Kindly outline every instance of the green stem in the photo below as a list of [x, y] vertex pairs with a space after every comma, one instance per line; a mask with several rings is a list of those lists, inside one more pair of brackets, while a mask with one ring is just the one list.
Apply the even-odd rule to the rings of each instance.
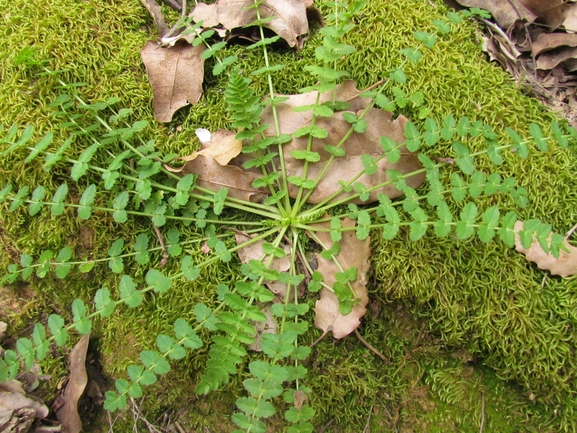
[[[282, 145], [278, 144], [278, 152], [281, 171], [282, 185], [282, 190], [287, 191], [287, 193], [284, 198], [284, 208], [287, 213], [289, 213], [291, 209], [290, 201], [288, 195], [288, 184], [286, 178], [286, 168]], [[277, 137], [281, 135], [281, 132], [278, 114], [275, 102], [275, 93], [271, 73], [266, 72], [269, 92], [269, 96], [271, 99], [271, 109], [275, 128], [275, 132]], [[263, 44], [263, 57], [267, 70], [270, 66], [268, 55], [267, 45]], [[265, 39], [264, 31], [262, 25], [258, 24], [261, 41]], [[261, 21], [261, 15], [258, 5], [256, 9], [257, 20]]]
[[[310, 189], [307, 194], [304, 201], [301, 202], [302, 195], [304, 190], [303, 185], [299, 186], [299, 187], [293, 210], [291, 217], [294, 218], [300, 210], [307, 199], [314, 190], [314, 188]], [[303, 168], [302, 179], [306, 179], [307, 175], [309, 162], [305, 158]], [[310, 152], [312, 147], [314, 137], [310, 133], [307, 142], [307, 151]], [[313, 109], [313, 114], [312, 118], [310, 122], [311, 126], [315, 126], [317, 116], [315, 115]], [[315, 101], [315, 105], [318, 105], [320, 100], [320, 92], [317, 92], [316, 100]]]

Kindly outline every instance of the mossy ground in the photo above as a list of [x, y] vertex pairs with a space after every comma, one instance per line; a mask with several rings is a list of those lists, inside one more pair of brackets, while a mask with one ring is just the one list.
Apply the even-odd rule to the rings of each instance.
[[[338, 342], [327, 338], [317, 345], [310, 359], [311, 404], [318, 412], [314, 422], [318, 429], [334, 418], [328, 431], [361, 432], [370, 416], [371, 431], [434, 432], [478, 432], [482, 421], [487, 432], [570, 431], [577, 429], [576, 371], [577, 280], [543, 279], [544, 275], [516, 252], [497, 242], [487, 245], [475, 240], [437, 239], [431, 234], [413, 245], [403, 233], [394, 241], [382, 241], [376, 233], [373, 239], [372, 302], [359, 332], [392, 361], [385, 365], [352, 336]], [[13, 64], [14, 57], [24, 46], [33, 46], [42, 57], [51, 57], [50, 68], [67, 70], [60, 75], [65, 82], [88, 82], [80, 93], [91, 102], [117, 96], [135, 112], [135, 119], [148, 119], [153, 126], [146, 132], [165, 153], [191, 153], [195, 127], [214, 129], [227, 126], [222, 95], [223, 79], [208, 78], [199, 105], [181, 111], [169, 126], [153, 122], [150, 89], [138, 54], [143, 43], [155, 36], [150, 17], [138, 1], [0, 0], [5, 23], [0, 30], [0, 124], [36, 125], [38, 137], [52, 130], [59, 141], [65, 137], [48, 104], [58, 93], [54, 80]], [[464, 116], [491, 124], [500, 135], [507, 125], [525, 134], [530, 121], [546, 125], [553, 116], [512, 82], [509, 76], [485, 59], [476, 27], [466, 22], [441, 39], [418, 66], [407, 66], [407, 92], [423, 91], [433, 117]], [[114, 378], [157, 334], [170, 327], [176, 317], [190, 317], [197, 301], [211, 302], [214, 285], [235, 277], [235, 264], [210, 268], [204, 275], [204, 284], [178, 284], [167, 296], [151, 299], [142, 307], [96, 326], [93, 335], [106, 375]], [[37, 256], [43, 249], [72, 245], [77, 257], [104, 257], [113, 240], [123, 237], [129, 248], [140, 231], [151, 233], [148, 220], [136, 220], [120, 226], [107, 215], [97, 215], [86, 222], [77, 220], [72, 210], [57, 219], [47, 214], [30, 219], [25, 210], [9, 214], [3, 207], [0, 226], [1, 264], [2, 269], [24, 252]], [[347, 59], [347, 66], [360, 88], [371, 85], [402, 60], [398, 50], [413, 45], [412, 32], [432, 29], [431, 21], [444, 15], [444, 5], [432, 6], [428, 0], [370, 1], [349, 40], [359, 51]], [[207, 357], [203, 351], [180, 364], [139, 402], [152, 423], [166, 411], [191, 431], [226, 432], [232, 430], [227, 415], [234, 411], [234, 397], [244, 376], [240, 372], [225, 389], [203, 398], [193, 395], [193, 384]], [[555, 149], [544, 155], [534, 155], [526, 162], [510, 156], [499, 169], [505, 176], [514, 175], [529, 192], [529, 204], [520, 216], [543, 218], [562, 234], [577, 222], [576, 147], [565, 152]], [[86, 275], [74, 275], [63, 282], [53, 277], [10, 288], [26, 305], [17, 313], [0, 310], [9, 318], [14, 336], [53, 311], [65, 316], [74, 297], [90, 300], [98, 287], [114, 287], [117, 279], [104, 264]], [[312, 58], [319, 35], [314, 33], [301, 53], [282, 49], [271, 58], [287, 65], [287, 70], [273, 80], [279, 93], [293, 93], [311, 81], [302, 69]], [[22, 165], [23, 158], [11, 157], [2, 159], [1, 183], [44, 185], [49, 191], [69, 177], [65, 165], [47, 175], [37, 163]], [[53, 360], [45, 366], [56, 376], [45, 388], [48, 396], [59, 378], [66, 374], [64, 360]], [[251, 70], [262, 61], [256, 53], [231, 47], [241, 58], [241, 68]], [[130, 416], [120, 415], [113, 430], [121, 432], [132, 429]], [[479, 201], [479, 208], [496, 203], [507, 210], [510, 201], [493, 197]], [[194, 227], [180, 228], [181, 239], [194, 238]], [[445, 156], [447, 148], [432, 149], [433, 156]], [[84, 144], [78, 141], [70, 152], [76, 156]], [[199, 245], [191, 243], [189, 253], [199, 254]], [[306, 337], [313, 342], [320, 333], [314, 330]], [[257, 80], [257, 90], [265, 93], [264, 83]], [[416, 121], [416, 113], [407, 110], [403, 113]], [[144, 270], [134, 268], [136, 277]]]

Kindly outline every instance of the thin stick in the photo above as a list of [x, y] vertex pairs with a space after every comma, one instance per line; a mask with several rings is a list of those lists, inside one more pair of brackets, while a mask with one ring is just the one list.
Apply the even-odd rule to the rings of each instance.
[[325, 424], [321, 430], [319, 430], [319, 433], [325, 433], [330, 426], [335, 420], [334, 418]]
[[154, 21], [159, 33], [159, 36], [162, 37], [166, 34], [168, 27], [165, 21], [159, 5], [155, 0], [140, 0], [143, 5], [149, 12]]
[[182, 0], [181, 13], [181, 17], [183, 20], [186, 16], [187, 4], [187, 0]]
[[545, 274], [542, 281], [541, 286], [541, 288], [544, 288], [545, 285], [547, 280], [547, 274]]
[[480, 433], [483, 433], [485, 421], [485, 396], [484, 392], [482, 392], [481, 411], [481, 416]]
[[164, 4], [165, 3], [170, 7], [175, 10], [175, 11], [180, 12], [184, 9], [183, 8], [176, 0], [164, 0]]
[[331, 331], [332, 331], [332, 326], [329, 326], [327, 330], [314, 342], [309, 346], [311, 349], [316, 345]]
[[565, 237], [566, 241], [567, 240], [572, 236], [575, 231], [577, 231], [577, 224], [575, 224], [567, 233]]
[[367, 422], [363, 430], [363, 433], [370, 433], [371, 430], [370, 425], [371, 416], [373, 409], [374, 405], [371, 405], [371, 407], [368, 416]]
[[162, 251], [163, 257], [160, 263], [162, 267], [166, 266], [169, 257], [170, 257], [165, 246], [164, 239], [164, 238], [158, 227], [153, 223], [152, 225], [154, 229]]
[[355, 334], [360, 341], [370, 350], [376, 355], [382, 359], [385, 363], [390, 363], [390, 361], [373, 346], [369, 343], [362, 337], [358, 331], [358, 329], [355, 329]]
[[[147, 420], [142, 414], [139, 407], [136, 404], [133, 398], [132, 397], [130, 398], [132, 405], [132, 410], [135, 421], [134, 426], [136, 429], [136, 422], [140, 419], [146, 426], [150, 433], [161, 433], [158, 429]], [[137, 429], [134, 431], [138, 431]]]

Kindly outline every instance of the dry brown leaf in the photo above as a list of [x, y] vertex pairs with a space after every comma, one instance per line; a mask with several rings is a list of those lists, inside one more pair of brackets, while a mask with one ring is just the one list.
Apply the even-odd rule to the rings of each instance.
[[153, 98], [154, 114], [157, 121], [162, 122], [167, 122], [171, 121], [174, 113], [179, 109], [187, 105], [197, 103], [202, 93], [202, 85], [204, 77], [204, 60], [200, 57], [205, 48], [201, 45], [194, 47], [184, 41], [178, 41], [174, 46], [163, 48], [153, 41], [149, 41], [141, 50], [141, 58], [146, 67], [147, 75], [153, 91]]
[[[570, 252], [561, 251], [557, 259], [552, 255], [545, 252], [541, 247], [538, 241], [535, 239], [529, 249], [525, 249], [521, 244], [519, 236], [516, 234], [515, 241], [517, 251], [525, 254], [528, 260], [536, 263], [539, 268], [545, 270], [549, 270], [552, 275], [558, 275], [562, 277], [566, 277], [577, 274], [577, 247], [571, 246], [566, 239], [564, 244]], [[523, 227], [523, 221], [516, 221], [514, 228], [517, 234]]]
[[544, 52], [552, 50], [561, 47], [577, 47], [577, 34], [559, 33], [541, 33], [533, 44], [532, 47], [532, 55], [537, 56]]
[[259, 202], [263, 200], [266, 195], [266, 191], [252, 187], [252, 182], [263, 175], [246, 171], [236, 166], [229, 165], [223, 166], [217, 163], [215, 159], [211, 158], [196, 158], [195, 160], [187, 161], [185, 165], [178, 170], [173, 169], [171, 170], [183, 174], [199, 174], [195, 184], [201, 188], [217, 191], [224, 187], [228, 188], [228, 197], [254, 202]]
[[468, 7], [475, 7], [488, 10], [500, 26], [505, 30], [515, 23], [516, 20], [521, 19], [531, 23], [538, 17], [533, 12], [523, 5], [520, 0], [456, 0], [460, 5]]
[[204, 147], [204, 148], [187, 156], [176, 158], [183, 161], [191, 161], [201, 155], [208, 158], [212, 158], [219, 164], [225, 166], [234, 158], [240, 154], [242, 150], [242, 142], [235, 138], [235, 132], [223, 130], [219, 130], [212, 134], [210, 141], [201, 141]]
[[563, 64], [564, 62], [574, 60], [572, 59], [577, 59], [577, 48], [573, 47], [565, 47], [555, 50], [546, 52], [542, 54], [537, 58], [536, 63], [536, 68], [543, 70], [550, 70], [554, 68]]
[[[404, 126], [408, 120], [402, 115], [393, 120], [392, 113], [383, 110], [371, 108], [364, 117], [368, 129], [362, 134], [353, 132], [343, 146], [346, 155], [332, 159], [331, 169], [327, 171], [308, 199], [308, 203], [318, 203], [332, 196], [341, 188], [339, 181], [353, 180], [364, 168], [361, 159], [362, 155], [382, 156], [383, 152], [380, 142], [380, 136], [387, 136], [400, 144], [405, 141]], [[185, 165], [178, 168], [165, 166], [168, 170], [184, 174], [190, 173], [198, 175], [197, 186], [216, 191], [223, 187], [228, 187], [230, 197], [253, 201], [261, 201], [269, 190], [252, 188], [252, 182], [263, 175], [258, 169], [244, 170], [241, 165], [252, 155], [241, 154], [229, 161], [230, 165], [219, 165], [214, 159], [223, 155], [221, 163], [240, 152], [240, 143], [233, 139], [234, 132], [217, 131], [232, 141], [222, 141], [222, 150], [204, 149], [189, 156], [177, 158], [185, 161]], [[331, 155], [324, 149], [326, 145], [337, 145], [350, 129], [350, 124], [343, 119], [343, 112], [338, 112], [331, 118], [317, 118], [316, 125], [327, 130], [329, 134], [327, 138], [314, 140], [312, 150], [320, 154], [320, 161], [308, 164], [307, 178], [316, 179], [323, 169]], [[294, 112], [294, 107], [313, 104], [316, 100], [318, 92], [311, 92], [303, 94], [289, 95], [288, 100], [276, 106], [282, 134], [290, 134], [299, 128], [306, 125], [313, 117], [312, 110], [301, 112]], [[370, 187], [389, 181], [386, 170], [393, 169], [407, 175], [422, 168], [417, 156], [401, 147], [401, 160], [393, 164], [383, 157], [377, 164], [377, 172], [371, 175], [364, 174], [354, 181]], [[283, 146], [283, 150], [287, 177], [303, 175], [304, 161], [293, 158], [290, 153], [295, 150], [307, 149], [307, 137], [299, 137]], [[369, 100], [358, 97], [359, 93], [354, 82], [349, 80], [335, 88], [336, 100], [350, 102], [350, 109], [359, 115], [361, 110], [368, 105]], [[364, 202], [357, 197], [349, 201], [353, 203], [370, 203], [378, 200], [378, 195], [382, 193], [391, 198], [399, 197], [402, 193], [390, 184], [370, 192], [368, 200]], [[424, 172], [406, 178], [407, 185], [416, 188], [421, 185], [425, 178]], [[271, 109], [265, 109], [261, 117], [262, 124], [274, 124]], [[334, 200], [344, 200], [355, 193], [342, 191]], [[298, 193], [298, 187], [289, 184], [289, 195], [294, 199]], [[334, 97], [331, 91], [320, 96], [320, 104]], [[228, 152], [228, 145], [235, 143], [234, 152]], [[210, 146], [216, 146], [214, 137]]]
[[201, 248], [201, 252], [204, 254], [209, 254], [212, 250], [208, 245], [206, 241], [202, 243]]
[[562, 26], [566, 31], [571, 32], [577, 32], [577, 4], [573, 3], [574, 4], [571, 4], [569, 9], [567, 12], [567, 16]]
[[242, 143], [235, 139], [235, 132], [220, 130], [212, 134], [211, 143], [206, 143], [203, 149], [188, 156], [176, 158], [176, 160], [185, 161], [185, 165], [175, 168], [165, 163], [165, 168], [173, 172], [183, 174], [197, 174], [196, 186], [218, 192], [223, 187], [229, 188], [228, 196], [239, 199], [255, 202], [261, 201], [267, 195], [265, 191], [252, 187], [252, 182], [263, 174], [262, 173], [247, 171], [236, 165], [227, 165], [242, 151]]
[[295, 390], [294, 395], [294, 404], [293, 402], [294, 407], [298, 410], [300, 410], [305, 402], [308, 398], [306, 394], [303, 391], [299, 390]]
[[[333, 195], [341, 188], [339, 181], [349, 181], [364, 169], [361, 159], [361, 155], [381, 156], [383, 152], [380, 142], [380, 136], [388, 136], [400, 144], [405, 141], [404, 126], [408, 120], [402, 115], [393, 120], [392, 113], [383, 110], [371, 108], [364, 117], [368, 127], [363, 134], [353, 132], [344, 145], [345, 156], [333, 158], [330, 169], [317, 185], [307, 202], [318, 203]], [[336, 112], [332, 118], [322, 117], [316, 118], [316, 125], [328, 131], [328, 137], [324, 139], [315, 139], [311, 150], [320, 154], [320, 161], [308, 164], [307, 178], [316, 179], [323, 169], [331, 154], [324, 149], [326, 145], [336, 146], [350, 129], [351, 125], [342, 118], [342, 112]], [[312, 111], [298, 112], [293, 111], [294, 107], [310, 105], [316, 101], [317, 91], [295, 95], [288, 95], [289, 99], [277, 106], [281, 134], [290, 134], [299, 128], [307, 125], [313, 117]], [[377, 163], [378, 171], [372, 175], [365, 174], [355, 181], [369, 187], [374, 186], [389, 180], [386, 170], [393, 169], [406, 174], [422, 168], [416, 154], [410, 153], [403, 146], [401, 159], [396, 163], [390, 164], [385, 157]], [[293, 139], [283, 147], [287, 176], [303, 176], [304, 160], [295, 159], [289, 154], [293, 151], [307, 149], [308, 136]], [[356, 89], [354, 81], [348, 80], [336, 88], [336, 100], [350, 103], [349, 109], [359, 115], [361, 110], [367, 106], [369, 100], [358, 97], [360, 91]], [[392, 186], [388, 186], [372, 191], [368, 200], [364, 203], [357, 197], [349, 202], [360, 204], [377, 201], [380, 192], [392, 199], [403, 194]], [[423, 173], [407, 178], [407, 184], [416, 189], [424, 181], [425, 177]], [[261, 117], [262, 124], [274, 124], [271, 109], [266, 109]], [[332, 91], [320, 95], [319, 104], [333, 99]], [[289, 195], [293, 198], [297, 197], [298, 187], [289, 184]], [[343, 192], [334, 199], [343, 199], [356, 193]]]
[[489, 37], [483, 36], [483, 42], [482, 49], [489, 54], [490, 60], [499, 62], [508, 72], [515, 76], [519, 75], [519, 69], [517, 65], [517, 58], [520, 54], [511, 43], [509, 44], [501, 38], [496, 35]]
[[21, 381], [17, 380], [10, 380], [6, 382], [0, 382], [0, 391], [7, 392], [18, 393], [24, 395], [26, 394], [26, 392]]
[[[343, 270], [353, 267], [357, 267], [357, 279], [351, 283], [353, 289], [358, 300], [350, 313], [344, 316], [339, 311], [339, 302], [335, 294], [330, 290], [323, 288], [320, 293], [320, 298], [315, 305], [315, 326], [325, 332], [330, 330], [335, 338], [342, 338], [353, 332], [360, 324], [360, 320], [366, 313], [366, 306], [369, 300], [366, 287], [368, 280], [367, 274], [370, 267], [370, 238], [360, 241], [354, 231], [345, 231], [340, 242], [341, 250], [336, 259]], [[319, 253], [317, 257], [318, 263], [318, 270], [323, 276], [323, 282], [332, 287], [336, 281], [335, 274], [341, 270], [334, 260], [325, 260]], [[328, 232], [316, 232], [315, 234], [328, 249], [333, 243]], [[342, 227], [351, 227], [355, 226], [355, 221], [345, 217], [342, 222]], [[330, 222], [315, 224], [312, 226], [325, 227], [330, 227]]]
[[[309, 27], [307, 15], [307, 5], [305, 1], [299, 0], [265, 0], [259, 7], [261, 18], [276, 17], [264, 25], [286, 41], [289, 46], [301, 49], [303, 37], [309, 33]], [[243, 27], [252, 23], [257, 20], [256, 12], [252, 0], [220, 0], [213, 4], [198, 3], [191, 14], [195, 22], [203, 21], [203, 27], [222, 27], [232, 32], [229, 36], [236, 37], [249, 34]], [[234, 29], [242, 30], [233, 32]], [[248, 39], [254, 40], [253, 36]]]
[[[238, 256], [242, 263], [247, 263], [252, 260], [262, 261], [265, 256], [263, 248], [264, 240], [260, 240], [238, 250]], [[281, 258], [274, 258], [269, 266], [270, 269], [273, 269], [279, 272], [285, 272], [289, 270], [290, 266], [290, 247], [285, 244], [281, 244], [281, 246], [287, 255]], [[287, 290], [286, 285], [278, 281], [265, 281], [263, 282], [271, 292], [275, 294], [280, 302], [284, 302]], [[235, 238], [238, 245], [248, 241], [252, 238], [245, 233], [237, 232]]]
[[10, 433], [27, 433], [36, 419], [44, 419], [49, 413], [48, 407], [42, 403], [26, 396], [19, 392], [8, 392], [0, 391], [0, 431]]
[[539, 22], [543, 22], [548, 26], [550, 30], [554, 30], [561, 26], [565, 20], [570, 7], [566, 0], [519, 0], [524, 6], [537, 16]]
[[78, 402], [83, 393], [88, 382], [88, 376], [86, 370], [86, 357], [89, 340], [89, 334], [85, 334], [77, 343], [69, 354], [69, 368], [70, 372], [68, 381], [62, 397], [63, 397], [64, 403], [60, 408], [56, 410], [56, 414], [64, 429], [68, 433], [79, 433], [82, 429], [82, 422], [78, 413]]

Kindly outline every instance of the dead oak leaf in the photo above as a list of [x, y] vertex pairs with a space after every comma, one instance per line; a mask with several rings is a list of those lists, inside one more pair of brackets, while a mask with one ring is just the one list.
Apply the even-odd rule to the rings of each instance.
[[[335, 157], [332, 161], [330, 170], [326, 172], [314, 189], [307, 202], [316, 204], [332, 196], [341, 189], [340, 181], [354, 180], [368, 188], [390, 181], [387, 170], [391, 169], [398, 171], [404, 175], [418, 170], [422, 168], [417, 156], [401, 147], [401, 159], [393, 164], [383, 157], [376, 163], [377, 169], [373, 175], [364, 174], [357, 179], [357, 175], [364, 170], [363, 155], [367, 155], [377, 158], [384, 154], [380, 142], [381, 136], [387, 136], [399, 144], [405, 142], [404, 129], [408, 119], [402, 115], [393, 120], [393, 113], [380, 109], [370, 108], [363, 118], [367, 125], [365, 132], [361, 133], [353, 132], [343, 145], [344, 155]], [[327, 138], [313, 140], [311, 151], [318, 153], [320, 157], [319, 161], [307, 163], [307, 178], [316, 180], [323, 170], [327, 162], [332, 156], [324, 147], [329, 146], [337, 146], [349, 132], [352, 125], [343, 118], [344, 113], [354, 114], [360, 117], [361, 111], [370, 103], [369, 99], [359, 97], [360, 92], [352, 80], [348, 80], [336, 87], [335, 92], [327, 92], [320, 95], [319, 105], [333, 99], [350, 104], [347, 111], [338, 111], [331, 117], [317, 117], [315, 125], [327, 131]], [[287, 100], [277, 105], [280, 133], [291, 134], [299, 128], [307, 126], [313, 117], [313, 110], [303, 111], [294, 111], [295, 107], [310, 105], [316, 103], [318, 92], [314, 91], [303, 94], [289, 95]], [[287, 177], [294, 176], [301, 177], [304, 173], [305, 161], [291, 156], [291, 152], [307, 149], [308, 136], [293, 137], [291, 141], [283, 146]], [[349, 201], [356, 204], [375, 202], [381, 193], [395, 199], [403, 194], [390, 184], [371, 191], [368, 200], [362, 201], [358, 196]], [[425, 180], [424, 172], [406, 178], [408, 186], [416, 188]], [[268, 107], [261, 116], [261, 123], [274, 125], [272, 110]], [[289, 195], [294, 199], [298, 193], [298, 186], [289, 184]], [[340, 200], [355, 194], [355, 191], [347, 192], [342, 191], [334, 200]], [[268, 133], [273, 133], [271, 128]]]
[[167, 170], [184, 175], [193, 174], [198, 176], [195, 185], [199, 187], [217, 192], [222, 188], [227, 188], [229, 197], [255, 202], [261, 201], [265, 195], [265, 191], [252, 187], [252, 182], [262, 175], [256, 172], [247, 171], [236, 165], [228, 164], [242, 151], [242, 143], [235, 138], [235, 132], [220, 130], [212, 134], [211, 141], [203, 143], [205, 147], [201, 150], [186, 156], [176, 158], [176, 160], [184, 161], [184, 165], [176, 168], [168, 164], [163, 165]]
[[560, 251], [558, 259], [551, 254], [546, 253], [540, 245], [538, 240], [534, 239], [530, 247], [526, 250], [521, 243], [519, 233], [523, 228], [523, 221], [516, 221], [514, 228], [516, 233], [515, 238], [516, 249], [525, 255], [529, 261], [535, 262], [540, 269], [549, 270], [552, 275], [558, 275], [562, 277], [566, 277], [577, 274], [577, 247], [571, 246], [567, 240], [564, 241], [564, 245], [570, 252]]
[[82, 431], [82, 423], [78, 411], [78, 402], [84, 391], [88, 382], [88, 377], [85, 363], [89, 340], [89, 334], [86, 334], [79, 340], [70, 353], [69, 358], [69, 366], [70, 374], [63, 395], [64, 404], [55, 412], [65, 431], [69, 433], [78, 433]]
[[[323, 275], [323, 282], [332, 288], [336, 280], [336, 273], [353, 267], [357, 268], [357, 277], [351, 284], [357, 301], [350, 313], [346, 315], [342, 315], [339, 310], [339, 302], [336, 295], [330, 290], [323, 288], [320, 293], [320, 298], [315, 305], [315, 326], [324, 332], [332, 331], [334, 337], [338, 339], [347, 336], [360, 326], [360, 319], [366, 314], [366, 306], [369, 300], [366, 286], [368, 281], [368, 272], [370, 268], [370, 238], [360, 241], [354, 231], [344, 231], [340, 243], [341, 249], [334, 260], [327, 260], [317, 254], [318, 266], [317, 270]], [[333, 245], [329, 232], [319, 232], [314, 233], [328, 249]], [[342, 227], [354, 227], [356, 221], [346, 218], [342, 220]], [[330, 227], [330, 222], [312, 224], [313, 227]]]
[[200, 140], [204, 147], [199, 151], [187, 156], [178, 158], [181, 160], [186, 161], [191, 161], [200, 155], [214, 158], [217, 163], [221, 165], [227, 165], [230, 161], [241, 153], [242, 149], [242, 142], [235, 138], [235, 132], [223, 130], [219, 130], [210, 135], [210, 140]]
[[[259, 5], [260, 19], [274, 18], [262, 25], [271, 30], [287, 42], [290, 47], [296, 46], [299, 50], [302, 46], [303, 37], [309, 33], [309, 22], [307, 16], [307, 2], [300, 0], [266, 0]], [[204, 28], [221, 26], [231, 32], [230, 37], [248, 36], [250, 40], [254, 39], [247, 30], [242, 28], [256, 21], [257, 15], [252, 0], [220, 0], [213, 4], [198, 3], [191, 14], [195, 22], [202, 22]], [[241, 29], [240, 33], [234, 29]], [[309, 9], [315, 9], [309, 5]], [[310, 16], [316, 16], [312, 12]]]
[[[328, 171], [321, 179], [308, 199], [309, 203], [318, 203], [332, 196], [341, 189], [341, 182], [355, 181], [369, 188], [391, 181], [386, 170], [395, 170], [404, 175], [418, 170], [422, 167], [416, 155], [401, 147], [401, 157], [398, 162], [390, 163], [385, 157], [377, 161], [375, 174], [365, 174], [357, 178], [358, 173], [364, 171], [363, 156], [367, 155], [376, 159], [383, 155], [383, 150], [380, 144], [380, 136], [387, 136], [399, 144], [405, 141], [403, 129], [407, 120], [403, 115], [393, 120], [392, 113], [371, 107], [364, 118], [369, 126], [363, 134], [353, 132], [343, 146], [345, 154], [334, 158]], [[335, 113], [334, 117], [317, 119], [316, 125], [328, 131], [328, 138], [314, 140], [311, 150], [320, 154], [319, 162], [308, 163], [307, 178], [317, 179], [331, 156], [324, 146], [338, 144], [350, 128], [350, 124], [344, 120], [341, 113]], [[304, 160], [289, 157], [292, 150], [306, 149], [306, 137], [294, 139], [284, 147], [287, 175], [301, 177], [304, 173]], [[384, 194], [391, 198], [399, 197], [403, 194], [391, 184], [387, 184], [371, 191], [367, 200], [363, 201], [359, 197], [351, 198], [348, 202], [359, 204], [376, 202], [380, 193]], [[406, 178], [407, 185], [416, 188], [421, 185], [425, 178], [424, 172]], [[354, 190], [349, 192], [343, 191], [333, 199], [337, 201], [356, 194]], [[298, 195], [298, 188], [291, 184], [289, 188], [289, 195], [294, 198]]]
[[141, 58], [146, 67], [147, 75], [153, 91], [153, 103], [155, 119], [160, 122], [170, 122], [175, 112], [184, 106], [198, 102], [202, 93], [202, 85], [204, 77], [204, 60], [200, 57], [205, 48], [201, 45], [194, 47], [184, 41], [179, 41], [173, 46], [162, 48], [155, 41], [150, 41], [141, 49]]
[[565, 33], [541, 33], [533, 43], [531, 49], [532, 56], [537, 56], [542, 53], [562, 47], [577, 47], [577, 34]]

